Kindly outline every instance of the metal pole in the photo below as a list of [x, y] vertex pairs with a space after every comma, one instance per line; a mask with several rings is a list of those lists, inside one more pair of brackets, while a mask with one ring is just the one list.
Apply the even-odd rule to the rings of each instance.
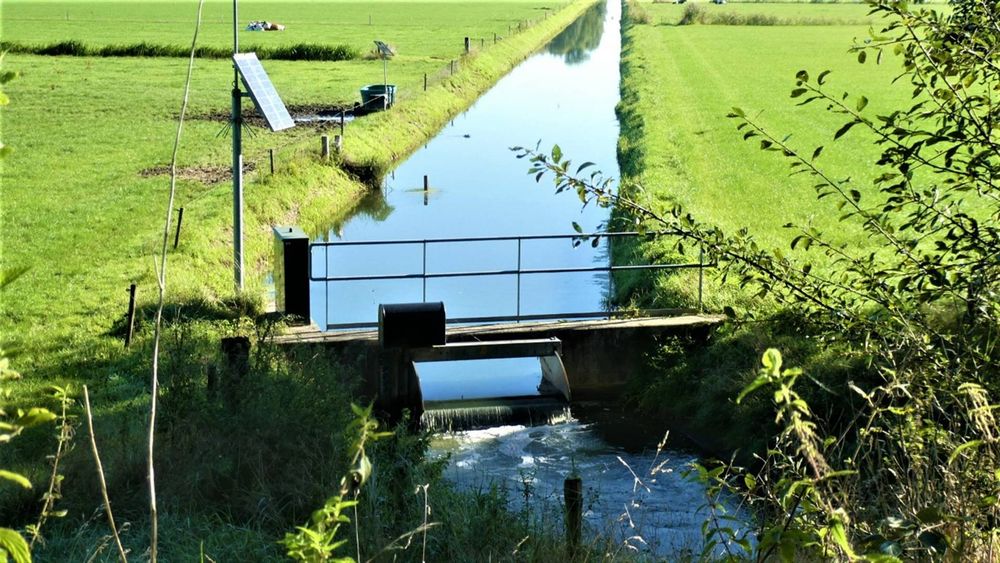
[[698, 298], [699, 312], [703, 312], [703, 283], [704, 261], [703, 256], [704, 252], [703, 247], [699, 247], [699, 265]]
[[183, 219], [184, 208], [180, 206], [178, 213], [178, 220], [175, 235], [175, 239], [173, 247], [175, 249], [177, 249], [179, 242], [179, 237], [181, 232], [181, 228]]
[[[329, 325], [330, 309], [329, 292], [330, 284], [329, 280], [324, 282], [325, 296], [326, 325]], [[329, 246], [324, 246], [324, 277], [329, 279]]]
[[[233, 162], [233, 239], [234, 261], [234, 276], [235, 288], [237, 292], [242, 292], [244, 288], [243, 259], [243, 216], [242, 212], [243, 202], [243, 181], [242, 174], [243, 166], [241, 128], [241, 107], [242, 95], [239, 85], [239, 73], [234, 61], [234, 79], [232, 93], [232, 98]], [[237, 0], [233, 0], [233, 55], [239, 54], [238, 31], [238, 13]]]
[[422, 259], [423, 263], [422, 268], [423, 268], [422, 283], [423, 287], [422, 288], [423, 295], [422, 296], [422, 301], [426, 302], [427, 299], [426, 294], [426, 289], [427, 277], [426, 279], [427, 269], [426, 265], [427, 263], [427, 243], [425, 239], [422, 244], [422, 251], [423, 255]]
[[389, 94], [387, 84], [387, 58], [383, 53], [382, 57], [383, 61], [384, 79], [383, 87], [384, 85], [383, 96], [383, 110], [388, 109], [388, 98]]
[[126, 320], [126, 333], [124, 343], [125, 348], [129, 347], [133, 337], [134, 330], [135, 308], [136, 284], [130, 284], [129, 293], [129, 302]]
[[522, 254], [522, 239], [518, 238], [517, 241], [517, 253], [516, 296], [516, 320], [520, 320], [520, 312], [521, 276]]

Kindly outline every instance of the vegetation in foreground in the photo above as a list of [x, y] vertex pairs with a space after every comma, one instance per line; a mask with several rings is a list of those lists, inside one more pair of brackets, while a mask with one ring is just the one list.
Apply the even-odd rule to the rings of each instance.
[[[950, 16], [893, 2], [871, 1], [870, 8], [885, 21], [869, 42], [853, 49], [858, 63], [878, 63], [895, 53], [902, 64], [901, 78], [911, 90], [913, 100], [883, 110], [866, 96], [837, 89], [829, 72], [797, 71], [791, 96], [805, 106], [823, 106], [838, 122], [826, 144], [802, 148], [738, 106], [728, 111], [745, 140], [788, 162], [838, 219], [837, 227], [862, 233], [869, 244], [845, 244], [841, 235], [812, 224], [790, 221], [789, 249], [770, 249], [745, 228], [735, 231], [700, 220], [698, 211], [658, 187], [626, 182], [615, 192], [598, 172], [585, 177], [556, 148], [549, 154], [523, 149], [519, 155], [533, 163], [529, 173], [555, 176], [556, 190], [576, 192], [584, 202], [616, 207], [642, 229], [675, 233], [661, 243], [677, 254], [700, 248], [718, 263], [723, 278], [769, 301], [781, 313], [759, 318], [760, 328], [735, 332], [744, 338], [794, 335], [811, 366], [837, 359], [848, 366], [834, 378], [788, 366], [778, 350], [761, 351], [763, 367], [751, 378], [716, 371], [707, 360], [725, 360], [729, 349], [716, 344], [696, 359], [706, 371], [667, 374], [667, 390], [682, 383], [703, 397], [720, 379], [735, 388], [689, 409], [715, 413], [755, 402], [772, 412], [776, 438], [756, 452], [749, 471], [728, 463], [694, 467], [694, 474], [714, 492], [734, 491], [744, 496], [761, 517], [757, 531], [741, 532], [721, 505], [713, 505], [714, 517], [706, 525], [706, 557], [730, 560], [920, 560], [991, 561], [997, 559], [1000, 480], [994, 398], [1000, 391], [998, 336], [1000, 332], [1000, 287], [996, 273], [999, 210], [995, 177], [1000, 165], [995, 137], [1000, 25], [995, 2], [959, 2]], [[877, 154], [873, 179], [828, 172], [827, 158], [845, 145], [868, 139]], [[733, 423], [746, 428], [754, 423], [753, 409], [732, 414]]]

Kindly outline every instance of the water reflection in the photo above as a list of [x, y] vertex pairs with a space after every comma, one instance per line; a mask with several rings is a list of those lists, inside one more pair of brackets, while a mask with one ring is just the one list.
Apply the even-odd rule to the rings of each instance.
[[566, 64], [572, 65], [581, 63], [589, 59], [590, 53], [599, 46], [604, 29], [604, 24], [606, 12], [606, 6], [603, 2], [596, 4], [590, 8], [578, 19], [552, 40], [547, 47], [547, 52], [554, 55], [562, 55]]
[[[321, 236], [327, 240], [359, 241], [566, 234], [574, 222], [587, 232], [596, 231], [607, 218], [607, 210], [592, 205], [582, 209], [577, 198], [554, 196], [550, 187], [536, 183], [508, 147], [557, 144], [579, 161], [592, 161], [610, 176], [617, 176], [616, 144], [619, 132], [615, 108], [619, 100], [620, 4], [614, 2], [589, 8], [581, 18], [547, 47], [518, 66], [461, 115], [384, 179], [383, 192], [366, 199], [358, 213], [346, 219], [331, 217], [330, 229]], [[444, 300], [449, 318], [580, 313], [604, 310], [609, 293], [609, 276], [604, 273], [542, 274], [511, 276], [390, 280], [312, 283], [312, 318], [320, 325], [375, 322], [378, 303]], [[518, 247], [515, 240], [504, 244], [441, 244], [429, 246], [408, 245], [326, 248], [313, 253], [314, 273], [321, 276], [356, 276], [431, 272], [446, 273], [495, 268], [510, 270], [518, 266]], [[520, 250], [522, 269], [578, 268], [609, 264], [606, 240], [593, 249], [588, 243], [574, 248], [568, 240], [525, 242]]]

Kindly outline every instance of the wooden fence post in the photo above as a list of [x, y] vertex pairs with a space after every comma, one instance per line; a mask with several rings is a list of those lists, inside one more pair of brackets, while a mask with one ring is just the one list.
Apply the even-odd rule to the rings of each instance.
[[564, 484], [564, 490], [566, 533], [568, 556], [570, 560], [574, 559], [579, 548], [582, 532], [582, 479], [579, 477], [570, 477], [565, 479]]

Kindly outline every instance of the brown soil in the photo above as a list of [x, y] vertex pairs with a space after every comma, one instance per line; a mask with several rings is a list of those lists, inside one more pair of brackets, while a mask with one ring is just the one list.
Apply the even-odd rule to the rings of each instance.
[[[196, 181], [211, 185], [230, 180], [232, 177], [232, 170], [229, 166], [207, 165], [179, 168], [177, 172], [180, 179]], [[170, 166], [162, 165], [145, 169], [139, 172], [140, 176], [145, 177], [155, 176], [169, 174]], [[244, 172], [251, 172], [255, 170], [256, 164], [252, 161], [244, 161]]]
[[[286, 105], [292, 118], [304, 116], [337, 116], [342, 111], [353, 112], [353, 106], [336, 106], [316, 104]], [[231, 110], [220, 111], [222, 110], [191, 116], [194, 119], [223, 122], [228, 122], [231, 118]], [[245, 123], [259, 127], [266, 127], [265, 120], [256, 113], [256, 111], [244, 111], [243, 118]], [[330, 123], [317, 122], [313, 123], [299, 123], [298, 126], [320, 126], [329, 125]]]

